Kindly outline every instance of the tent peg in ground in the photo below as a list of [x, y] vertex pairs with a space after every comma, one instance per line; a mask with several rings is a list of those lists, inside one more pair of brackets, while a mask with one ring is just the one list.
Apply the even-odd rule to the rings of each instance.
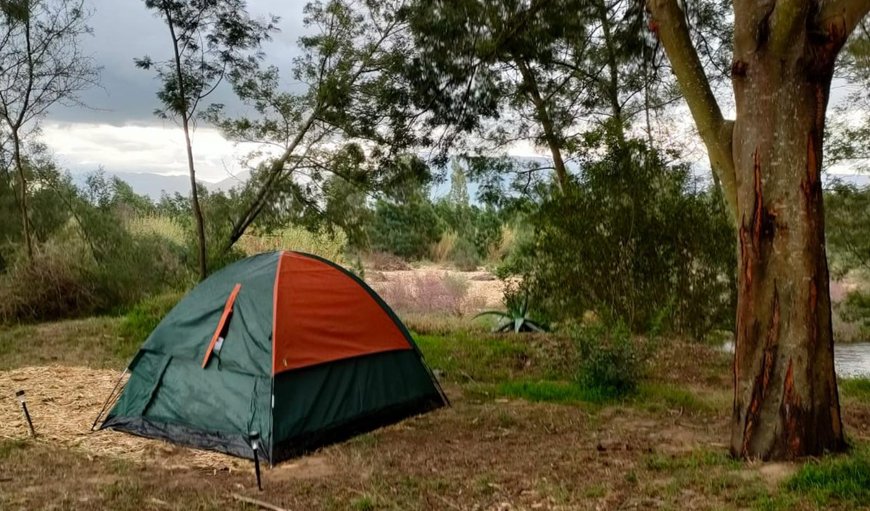
[[23, 390], [18, 390], [15, 395], [20, 404], [27, 423], [32, 437], [36, 437], [36, 433], [26, 404], [25, 391]]
[[260, 437], [259, 432], [255, 431], [249, 432], [249, 438], [252, 449], [254, 454], [255, 470], [258, 490], [262, 491], [261, 476], [258, 452], [259, 446]]

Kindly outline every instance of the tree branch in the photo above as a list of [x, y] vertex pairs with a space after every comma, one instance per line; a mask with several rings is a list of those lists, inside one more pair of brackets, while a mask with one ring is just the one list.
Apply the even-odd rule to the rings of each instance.
[[735, 219], [737, 214], [736, 176], [732, 151], [733, 121], [725, 121], [697, 53], [693, 45], [684, 13], [675, 0], [647, 0], [647, 8], [651, 16], [650, 27], [657, 35], [666, 52], [684, 97], [690, 109], [701, 137], [707, 148], [713, 170], [718, 176], [723, 188], [724, 196]]
[[844, 42], [856, 27], [870, 12], [870, 0], [831, 0], [822, 5], [817, 18], [817, 26], [831, 35], [836, 37]]
[[780, 0], [776, 2], [770, 18], [770, 50], [775, 54], [780, 55], [788, 49], [788, 46], [796, 40], [795, 35], [806, 26], [805, 22], [809, 8], [809, 2], [806, 0]]

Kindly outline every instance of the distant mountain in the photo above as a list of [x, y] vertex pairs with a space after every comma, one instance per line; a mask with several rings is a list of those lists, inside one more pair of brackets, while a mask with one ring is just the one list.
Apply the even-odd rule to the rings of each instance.
[[207, 184], [208, 188], [213, 191], [221, 191], [225, 192], [242, 184], [248, 181], [251, 175], [250, 171], [245, 170], [240, 172], [234, 176], [229, 177], [216, 183]]
[[[132, 189], [138, 194], [147, 196], [154, 200], [159, 200], [164, 192], [170, 195], [177, 193], [184, 195], [188, 195], [190, 188], [189, 177], [181, 175], [164, 175], [149, 173], [128, 173], [105, 171], [105, 175], [119, 178], [131, 186]], [[87, 174], [72, 174], [73, 182], [78, 186], [84, 186], [87, 178]]]
[[[106, 171], [106, 174], [117, 177], [128, 183], [136, 193], [147, 196], [158, 201], [164, 192], [170, 195], [179, 193], [185, 196], [189, 195], [189, 180], [188, 176], [172, 175], [164, 175], [149, 173], [123, 173]], [[209, 190], [225, 192], [247, 181], [250, 177], [250, 171], [243, 171], [238, 174], [215, 183], [203, 182]], [[870, 175], [864, 174], [825, 174], [823, 180], [826, 186], [836, 180], [861, 186], [870, 186]], [[447, 170], [444, 180], [435, 184], [431, 191], [432, 197], [440, 197], [446, 195], [450, 190], [449, 175]], [[534, 163], [547, 164], [547, 160], [535, 158], [516, 158], [523, 163]], [[85, 183], [86, 174], [73, 174], [74, 183], [82, 187]], [[476, 195], [478, 187], [476, 183], [469, 182], [469, 191], [472, 196]]]
[[[177, 175], [165, 175], [150, 173], [130, 173], [105, 171], [106, 175], [119, 178], [131, 186], [134, 192], [148, 197], [155, 201], [160, 199], [163, 194], [173, 195], [177, 193], [187, 196], [190, 190], [189, 176]], [[208, 189], [212, 191], [221, 191], [225, 192], [244, 182], [250, 177], [250, 173], [246, 171], [237, 176], [228, 178], [215, 183], [200, 181]], [[73, 182], [78, 186], [84, 186], [88, 174], [73, 174]]]

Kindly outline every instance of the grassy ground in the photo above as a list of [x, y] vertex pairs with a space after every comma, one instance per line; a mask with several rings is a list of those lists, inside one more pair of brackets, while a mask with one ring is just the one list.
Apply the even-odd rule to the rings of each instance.
[[[264, 472], [264, 492], [254, 489], [252, 472], [196, 469], [153, 463], [136, 463], [58, 445], [49, 440], [0, 439], [0, 509], [246, 509], [231, 494], [243, 494], [294, 510], [456, 509], [469, 510], [572, 509], [748, 509], [759, 510], [870, 509], [870, 380], [847, 381], [841, 385], [844, 415], [853, 448], [849, 454], [803, 464], [744, 464], [728, 458], [726, 447], [730, 389], [728, 356], [710, 347], [663, 342], [637, 395], [617, 401], [603, 401], [572, 382], [572, 346], [551, 336], [495, 337], [482, 332], [418, 326], [418, 343], [443, 383], [454, 406], [359, 437]], [[102, 368], [122, 368], [137, 345], [118, 318], [100, 318], [0, 330], [0, 371], [26, 366], [57, 365]], [[168, 449], [169, 456], [184, 457], [185, 449]]]

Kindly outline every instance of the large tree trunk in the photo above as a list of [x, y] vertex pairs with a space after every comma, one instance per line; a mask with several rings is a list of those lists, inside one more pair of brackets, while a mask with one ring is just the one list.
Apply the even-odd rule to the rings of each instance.
[[759, 49], [759, 34], [741, 33], [739, 28], [735, 35], [735, 59], [732, 72], [738, 114], [732, 138], [737, 190], [737, 222], [739, 230], [739, 286], [734, 374], [734, 396], [731, 447], [733, 455], [753, 459], [787, 459], [845, 449], [834, 365], [829, 276], [826, 260], [822, 195], [820, 176], [825, 115], [834, 63], [807, 39], [780, 53]]
[[731, 447], [733, 455], [753, 459], [787, 459], [845, 449], [845, 445], [833, 359], [833, 341], [820, 176], [825, 115], [836, 56], [857, 24], [870, 12], [870, 0], [734, 0], [734, 63], [731, 71], [738, 119], [732, 123], [723, 117], [694, 46], [683, 8], [679, 0], [647, 0], [651, 29], [658, 34], [694, 118], [739, 229], [739, 258], [737, 327], [734, 366], [734, 398]]

